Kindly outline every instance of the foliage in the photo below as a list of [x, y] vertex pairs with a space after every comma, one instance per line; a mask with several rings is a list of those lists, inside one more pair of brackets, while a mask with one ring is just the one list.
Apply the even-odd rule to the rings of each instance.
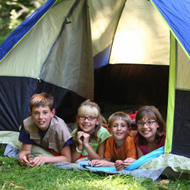
[[3, 157], [4, 147], [0, 147], [0, 184], [1, 190], [9, 189], [13, 189], [22, 190], [20, 189], [29, 190], [84, 190], [120, 190], [157, 190], [161, 189], [166, 190], [183, 190], [190, 189], [190, 180], [178, 180], [180, 179], [173, 180], [151, 181], [153, 180], [123, 175], [117, 175], [97, 174], [81, 170], [63, 170], [53, 166], [50, 164], [39, 167], [31, 168], [22, 167], [18, 164], [18, 160], [14, 158]]
[[7, 35], [8, 32], [8, 34], [13, 30], [24, 20], [38, 8], [44, 3], [48, 0], [8, 0], [0, 0], [0, 35], [3, 36]]

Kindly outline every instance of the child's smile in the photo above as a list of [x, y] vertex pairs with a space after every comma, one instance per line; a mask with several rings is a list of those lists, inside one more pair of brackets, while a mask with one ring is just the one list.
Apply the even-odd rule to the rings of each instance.
[[90, 134], [93, 132], [94, 132], [96, 125], [100, 124], [99, 123], [99, 121], [97, 117], [93, 115], [90, 115], [86, 116], [82, 115], [78, 117], [78, 123], [82, 131], [83, 131]]
[[138, 131], [141, 135], [147, 139], [147, 141], [154, 141], [155, 139], [156, 134], [157, 130], [158, 127], [159, 129], [159, 126], [157, 122], [153, 119], [150, 119], [146, 117], [143, 117], [142, 120], [138, 121], [137, 123]]
[[43, 106], [45, 107], [40, 106], [38, 107], [34, 107], [32, 110], [32, 112], [30, 112], [32, 118], [37, 127], [41, 130], [46, 130], [49, 126], [51, 119], [54, 115], [54, 109], [52, 112], [48, 106]]
[[124, 140], [127, 136], [129, 133], [128, 127], [125, 121], [120, 119], [116, 119], [113, 123], [111, 127], [111, 132], [115, 140]]

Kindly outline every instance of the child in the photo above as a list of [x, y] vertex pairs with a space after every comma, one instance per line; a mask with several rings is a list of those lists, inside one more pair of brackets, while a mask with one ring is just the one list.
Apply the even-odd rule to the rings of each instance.
[[137, 154], [138, 158], [150, 152], [163, 146], [164, 146], [166, 133], [165, 132], [166, 126], [165, 122], [162, 117], [158, 109], [153, 106], [142, 106], [138, 111], [136, 117], [137, 131], [138, 131], [137, 135], [135, 139], [135, 142], [137, 150]]
[[91, 100], [86, 100], [79, 106], [76, 120], [77, 128], [73, 130], [72, 136], [73, 134], [74, 145], [72, 149], [72, 162], [76, 162], [79, 158], [88, 157], [90, 160], [95, 159], [99, 159], [103, 158], [104, 154], [105, 148], [106, 139], [110, 137], [109, 133], [105, 128], [101, 126], [102, 122], [102, 117], [100, 113], [100, 109], [98, 105], [94, 102], [89, 101]]
[[[19, 155], [19, 161], [21, 165], [30, 166], [28, 167], [40, 166], [46, 163], [69, 162], [71, 162], [71, 149], [70, 145], [72, 144], [72, 136], [65, 122], [60, 118], [55, 115], [55, 109], [53, 108], [53, 104], [54, 98], [50, 95], [46, 93], [41, 93], [39, 94], [35, 94], [31, 97], [30, 104], [30, 117], [26, 118], [23, 122], [24, 127], [22, 127], [19, 137], [19, 140], [23, 143], [22, 148]], [[60, 156], [53, 157], [51, 156], [38, 156], [33, 159], [29, 158], [31, 153], [32, 145], [36, 144], [48, 150], [51, 150]]]
[[127, 167], [136, 160], [137, 156], [136, 155], [136, 149], [135, 145], [134, 140], [129, 134], [131, 129], [131, 120], [128, 114], [123, 112], [116, 112], [110, 116], [108, 120], [110, 128], [110, 131], [112, 135], [107, 141], [106, 146], [105, 156], [104, 160], [92, 160], [89, 164], [89, 165], [94, 166], [114, 166], [118, 169], [116, 170], [121, 170], [126, 167]]

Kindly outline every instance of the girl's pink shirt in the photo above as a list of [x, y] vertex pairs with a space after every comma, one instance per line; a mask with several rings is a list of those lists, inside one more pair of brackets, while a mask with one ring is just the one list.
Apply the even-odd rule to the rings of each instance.
[[[135, 144], [140, 148], [143, 154], [144, 155], [149, 153], [147, 144], [143, 145], [138, 144], [138, 136], [136, 136], [135, 140]], [[160, 147], [164, 146], [165, 143], [166, 133], [165, 131], [164, 134], [159, 144], [158, 142], [156, 145], [156, 149], [160, 148]]]

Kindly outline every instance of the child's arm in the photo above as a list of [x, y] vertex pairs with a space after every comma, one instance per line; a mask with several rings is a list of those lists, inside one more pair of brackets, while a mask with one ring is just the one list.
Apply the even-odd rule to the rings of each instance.
[[130, 165], [135, 161], [137, 160], [133, 158], [128, 158], [124, 160], [123, 163], [124, 167], [128, 167]]
[[30, 144], [22, 144], [22, 146], [21, 150], [19, 154], [19, 159], [18, 157], [20, 165], [23, 165], [31, 167], [30, 161], [29, 158], [31, 151], [32, 145]]
[[78, 159], [79, 159], [82, 153], [84, 147], [85, 147], [88, 153], [88, 155], [90, 159], [90, 160], [95, 159], [103, 159], [104, 156], [105, 146], [106, 141], [104, 141], [99, 145], [98, 149], [98, 153], [96, 153], [90, 145], [89, 143], [90, 135], [87, 133], [82, 132], [78, 132], [76, 138], [79, 144], [78, 147], [74, 146], [73, 145], [72, 154], [72, 162], [74, 162]]
[[90, 160], [95, 159], [103, 159], [105, 150], [105, 145], [106, 141], [104, 141], [99, 145], [98, 150], [97, 154], [92, 148], [89, 143], [85, 143], [84, 141], [84, 145], [88, 153]]
[[139, 158], [144, 155], [142, 151], [141, 150], [138, 145], [136, 145], [137, 155], [138, 159]]
[[80, 158], [81, 155], [83, 150], [83, 141], [84, 137], [83, 136], [84, 132], [80, 131], [76, 134], [76, 139], [79, 145], [76, 147], [73, 143], [72, 148], [72, 161], [73, 163]]
[[77, 161], [75, 160], [78, 160], [80, 157], [82, 153], [83, 147], [83, 145], [79, 145], [77, 148], [75, 145], [72, 145], [72, 161], [73, 163]]
[[98, 152], [97, 154], [90, 145], [88, 141], [86, 143], [85, 140], [83, 144], [79, 144], [77, 148], [75, 145], [73, 145], [72, 150], [72, 162], [74, 162], [78, 159], [79, 159], [82, 153], [83, 149], [83, 147], [85, 147], [88, 153], [88, 155], [90, 159], [90, 160], [95, 159], [103, 159], [105, 147], [105, 142], [103, 142], [99, 145]]
[[68, 146], [64, 146], [61, 151], [61, 155], [59, 156], [38, 156], [36, 157], [31, 161], [32, 167], [36, 166], [40, 166], [45, 164], [46, 163], [51, 163], [66, 162], [71, 162], [71, 149], [70, 145], [66, 145]]
[[117, 170], [122, 170], [122, 169], [127, 167], [133, 163], [135, 160], [136, 162], [137, 156], [136, 147], [134, 141], [135, 140], [130, 137], [129, 137], [127, 138], [125, 144], [127, 148], [128, 146], [127, 158], [124, 160], [116, 160], [115, 165], [115, 166]]
[[91, 160], [88, 164], [93, 167], [94, 166], [98, 166], [98, 167], [102, 166], [107, 167], [114, 167], [115, 165], [115, 163], [113, 162], [111, 162], [111, 158], [105, 158], [101, 160]]
[[133, 158], [127, 158], [126, 160], [122, 161], [123, 160], [118, 160], [115, 162], [115, 166], [117, 170], [122, 170], [122, 169], [127, 167], [133, 163], [133, 162], [137, 160]]

